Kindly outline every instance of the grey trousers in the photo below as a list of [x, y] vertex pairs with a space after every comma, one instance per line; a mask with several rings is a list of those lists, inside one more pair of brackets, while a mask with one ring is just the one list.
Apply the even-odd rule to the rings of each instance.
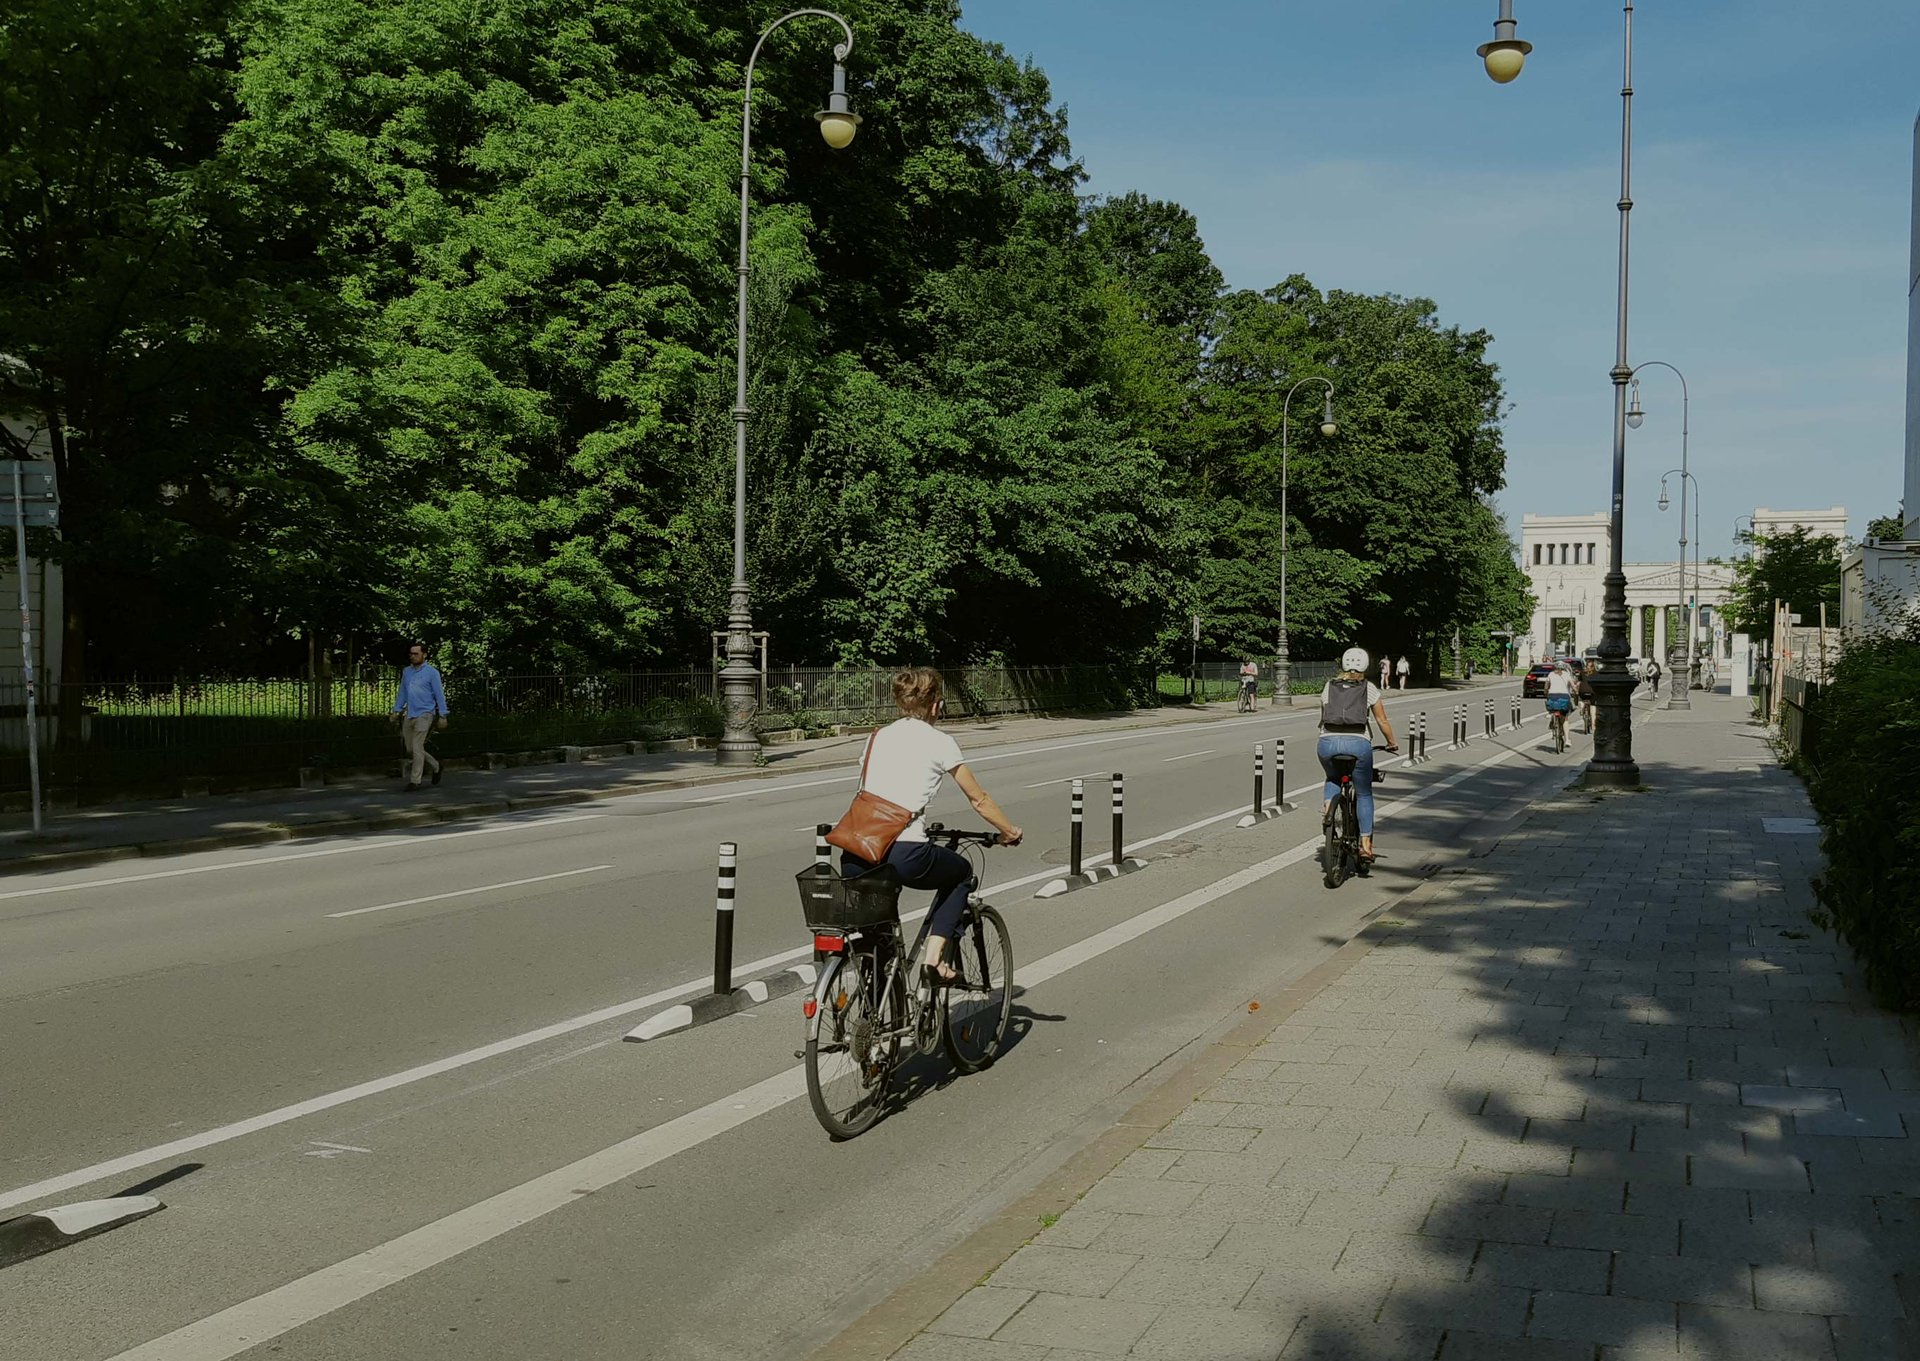
[[411, 762], [408, 783], [416, 785], [422, 784], [428, 769], [439, 771], [441, 762], [426, 750], [426, 741], [437, 719], [434, 715], [404, 718], [402, 724], [402, 736]]

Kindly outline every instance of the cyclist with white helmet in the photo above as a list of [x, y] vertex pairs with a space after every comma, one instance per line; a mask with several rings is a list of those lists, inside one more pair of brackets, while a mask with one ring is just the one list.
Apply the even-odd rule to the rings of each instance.
[[1369, 657], [1365, 651], [1355, 646], [1342, 653], [1340, 673], [1326, 684], [1321, 693], [1321, 732], [1316, 751], [1327, 778], [1323, 791], [1323, 815], [1339, 793], [1331, 762], [1336, 755], [1357, 757], [1354, 777], [1362, 858], [1370, 862], [1374, 858], [1373, 841], [1374, 798], [1372, 790], [1374, 767], [1369, 717], [1378, 725], [1387, 751], [1397, 751], [1397, 743], [1385, 708], [1382, 690], [1368, 681]]

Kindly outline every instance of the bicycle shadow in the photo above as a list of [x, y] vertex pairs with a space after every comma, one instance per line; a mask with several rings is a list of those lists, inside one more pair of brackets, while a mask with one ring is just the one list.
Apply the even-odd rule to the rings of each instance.
[[[943, 1046], [931, 1055], [919, 1054], [907, 1060], [896, 1072], [881, 1115], [883, 1121], [905, 1110], [922, 1097], [943, 1089], [971, 1075], [956, 1068]], [[1039, 1012], [1023, 1005], [1019, 1000], [1024, 991], [1017, 988], [1006, 1035], [993, 1062], [1001, 1062], [1031, 1035], [1037, 1023], [1068, 1020], [1067, 1015]]]

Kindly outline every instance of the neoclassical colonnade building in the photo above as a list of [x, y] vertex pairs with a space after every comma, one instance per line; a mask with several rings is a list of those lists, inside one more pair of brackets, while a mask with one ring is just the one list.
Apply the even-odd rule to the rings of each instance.
[[[1516, 641], [1516, 656], [1530, 661], [1552, 655], [1582, 655], [1601, 643], [1604, 582], [1611, 551], [1609, 516], [1603, 512], [1579, 515], [1523, 515], [1520, 562], [1537, 602], [1526, 636]], [[1681, 646], [1685, 636], [1681, 619], [1681, 584], [1677, 559], [1653, 563], [1625, 563], [1631, 656], [1666, 658], [1670, 646]], [[1697, 600], [1697, 652], [1725, 659], [1731, 653], [1722, 610], [1733, 579], [1732, 568], [1701, 561], [1695, 586], [1695, 566], [1690, 556], [1686, 569], [1687, 597]]]

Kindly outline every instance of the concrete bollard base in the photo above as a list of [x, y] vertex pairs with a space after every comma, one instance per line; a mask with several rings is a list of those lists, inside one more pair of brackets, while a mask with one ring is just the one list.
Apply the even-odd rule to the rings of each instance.
[[1049, 882], [1034, 894], [1036, 899], [1048, 899], [1097, 885], [1146, 868], [1149, 862], [1130, 857], [1116, 864], [1111, 863], [1094, 867]]
[[817, 976], [813, 964], [798, 965], [767, 978], [748, 982], [724, 994], [708, 993], [655, 1014], [626, 1034], [624, 1041], [644, 1042], [752, 1009], [770, 1000], [813, 986]]

